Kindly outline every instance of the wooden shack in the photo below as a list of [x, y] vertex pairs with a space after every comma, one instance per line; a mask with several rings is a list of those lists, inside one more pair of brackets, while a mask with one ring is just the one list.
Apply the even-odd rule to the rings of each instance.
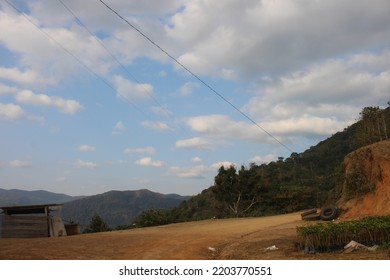
[[1, 230], [1, 238], [22, 238], [45, 237], [56, 237], [66, 235], [66, 231], [62, 219], [59, 217], [51, 214], [53, 209], [57, 209], [63, 205], [61, 204], [46, 204], [44, 205], [12, 206], [0, 207], [3, 212]]

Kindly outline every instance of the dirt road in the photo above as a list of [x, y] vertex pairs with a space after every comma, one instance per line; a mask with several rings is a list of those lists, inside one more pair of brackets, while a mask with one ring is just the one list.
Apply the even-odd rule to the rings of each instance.
[[[268, 217], [238, 219], [212, 220], [175, 224], [163, 226], [92, 234], [86, 234], [56, 238], [16, 239], [0, 239], [0, 259], [35, 259], [42, 260], [47, 259], [90, 260], [107, 259], [114, 260], [127, 259], [148, 260], [161, 259], [170, 260], [174, 259], [183, 260], [220, 259], [368, 259], [388, 259], [388, 253], [385, 249], [374, 252], [356, 252], [348, 254], [335, 253], [319, 254], [306, 254], [295, 249], [294, 244], [296, 240], [296, 227], [308, 223], [301, 220], [299, 213], [283, 215]], [[268, 251], [264, 249], [274, 244], [279, 250]]]

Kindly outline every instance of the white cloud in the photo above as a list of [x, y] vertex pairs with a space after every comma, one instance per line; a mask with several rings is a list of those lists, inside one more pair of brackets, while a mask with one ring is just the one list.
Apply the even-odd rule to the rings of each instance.
[[184, 97], [189, 96], [192, 94], [193, 90], [199, 87], [199, 84], [197, 83], [192, 82], [188, 82], [186, 83], [180, 87], [179, 91], [179, 95]]
[[150, 146], [146, 146], [148, 147], [136, 148], [126, 148], [123, 152], [129, 155], [138, 154], [144, 154], [151, 155], [155, 153], [155, 148]]
[[201, 158], [196, 156], [197, 157], [193, 157], [191, 160], [192, 162], [197, 163], [202, 162], [202, 159]]
[[207, 115], [203, 116], [192, 117], [187, 120], [187, 125], [194, 131], [198, 133], [212, 137], [217, 137], [225, 141], [231, 139], [242, 139], [254, 141], [258, 141], [262, 140], [268, 136], [257, 127], [247, 122], [239, 122], [232, 120], [228, 117], [224, 115]]
[[17, 92], [17, 88], [8, 86], [1, 83], [0, 84], [0, 96], [5, 95], [12, 94]]
[[49, 82], [47, 78], [45, 79], [41, 77], [40, 78], [38, 73], [30, 69], [28, 69], [24, 71], [22, 71], [15, 67], [11, 68], [8, 68], [0, 67], [0, 78], [8, 80], [14, 82], [22, 84], [31, 84], [33, 85], [38, 83], [39, 84], [46, 84]]
[[[384, 67], [384, 63], [390, 67], [389, 51], [384, 51], [375, 55], [355, 55], [349, 58], [341, 59], [332, 59], [313, 65], [302, 71], [297, 71], [281, 77], [258, 89], [258, 95], [250, 100], [243, 109], [254, 119], [261, 120], [260, 125], [274, 135], [318, 137], [328, 136], [346, 127], [355, 121], [362, 107], [379, 104], [385, 104], [388, 99], [388, 92], [390, 92], [390, 71]], [[370, 72], [361, 66], [369, 65], [378, 72]]]
[[211, 168], [218, 170], [219, 168], [223, 166], [224, 168], [228, 168], [232, 166], [237, 166], [233, 163], [228, 161], [221, 161], [223, 162], [218, 162], [211, 165]]
[[[244, 75], [253, 77], [259, 75], [266, 75], [274, 73], [285, 73], [309, 63], [317, 62], [332, 56], [341, 56], [352, 49], [357, 50], [376, 48], [379, 42], [382, 46], [390, 44], [390, 31], [388, 21], [389, 3], [385, 0], [377, 0], [373, 6], [370, 2], [349, 0], [340, 2], [336, 0], [322, 1], [267, 0], [265, 1], [224, 1], [223, 3], [210, 1], [188, 1], [171, 19], [170, 24], [166, 28], [168, 38], [175, 42], [180, 42], [178, 49], [180, 62], [197, 73], [218, 75], [225, 69], [234, 69], [240, 76]], [[187, 50], [183, 54], [180, 50]]]
[[170, 128], [168, 124], [164, 122], [158, 121], [159, 122], [145, 121], [141, 122], [142, 126], [152, 129], [156, 131], [160, 131], [161, 132], [170, 130]]
[[132, 103], [140, 101], [150, 100], [153, 96], [153, 86], [149, 84], [139, 84], [131, 82], [127, 80], [121, 76], [115, 76], [113, 80], [117, 91], [117, 97], [127, 102]]
[[[205, 133], [206, 130], [209, 135], [229, 137], [237, 139], [241, 139], [253, 141], [276, 141], [273, 137], [281, 141], [285, 141], [294, 137], [300, 137], [317, 138], [331, 135], [342, 130], [353, 123], [354, 119], [350, 116], [356, 116], [356, 109], [350, 106], [324, 105], [317, 107], [312, 107], [308, 104], [303, 103], [299, 104], [292, 103], [287, 104], [283, 103], [272, 106], [264, 106], [264, 109], [258, 108], [265, 115], [262, 121], [258, 121], [259, 127], [241, 123], [227, 122], [225, 128], [216, 124], [212, 125], [208, 124], [207, 130], [198, 128], [197, 131]], [[336, 117], [338, 114], [339, 118]]]
[[136, 161], [136, 164], [143, 166], [161, 167], [165, 164], [164, 163], [163, 161], [158, 161], [154, 160], [150, 157], [144, 157]]
[[80, 145], [78, 148], [79, 151], [84, 151], [82, 152], [89, 151], [94, 151], [97, 149], [93, 146], [87, 145]]
[[19, 119], [25, 116], [25, 112], [24, 111], [19, 105], [11, 104], [6, 104], [0, 103], [0, 119], [7, 120]]
[[[87, 67], [95, 73], [102, 75], [106, 72], [113, 62], [108, 62], [106, 52], [95, 39], [88, 35], [85, 30], [75, 27], [72, 23], [72, 17], [66, 25], [73, 26], [68, 29], [63, 27], [58, 27], [51, 25], [44, 26], [41, 18], [37, 17], [33, 14], [27, 14], [28, 20], [22, 15], [15, 14], [9, 10], [0, 12], [0, 26], [2, 26], [2, 31], [0, 34], [0, 40], [7, 49], [18, 54], [19, 62], [26, 70], [20, 78], [14, 75], [15, 71], [11, 70], [6, 74], [16, 81], [22, 83], [30, 83], [33, 76], [38, 77], [36, 82], [49, 85], [56, 84], [70, 76], [75, 76], [84, 70], [80, 63]], [[40, 26], [40, 30], [31, 23]]]
[[227, 161], [222, 161], [224, 162], [218, 162], [213, 164], [209, 166], [203, 165], [199, 165], [191, 167], [180, 167], [174, 166], [169, 168], [168, 175], [172, 175], [176, 176], [180, 178], [189, 179], [202, 179], [207, 178], [210, 173], [210, 172], [215, 174], [216, 171], [222, 166], [226, 167], [224, 168], [228, 168], [231, 166], [235, 166], [235, 164], [231, 162]]
[[10, 167], [15, 168], [27, 168], [31, 166], [28, 161], [20, 160], [14, 160], [9, 163]]
[[75, 162], [75, 166], [78, 168], [94, 169], [97, 168], [97, 164], [93, 162], [80, 160], [78, 160]]
[[197, 149], [208, 150], [212, 149], [212, 145], [205, 139], [199, 137], [195, 137], [193, 138], [182, 140], [177, 141], [175, 145], [178, 148], [193, 148]]
[[342, 130], [352, 123], [348, 122], [338, 121], [337, 119], [329, 117], [320, 117], [305, 115], [297, 118], [290, 118], [274, 121], [265, 122], [263, 126], [266, 130], [275, 135], [296, 136], [328, 136]]
[[12, 120], [25, 119], [30, 121], [34, 121], [42, 123], [44, 123], [45, 119], [43, 117], [30, 114], [27, 114], [19, 105], [13, 104], [12, 103], [6, 104], [0, 103], [0, 120]]
[[221, 78], [225, 79], [226, 80], [231, 80], [233, 81], [237, 79], [238, 77], [238, 76], [235, 70], [231, 69], [229, 69], [223, 68], [221, 71], [221, 75], [220, 73]]
[[53, 96], [49, 96], [45, 94], [36, 94], [29, 90], [24, 90], [16, 93], [16, 100], [19, 102], [28, 104], [32, 105], [41, 106], [53, 107], [57, 108], [60, 112], [70, 114], [74, 114], [83, 108], [77, 101], [73, 100], [68, 100], [58, 97]]
[[267, 154], [269, 155], [261, 156], [255, 156], [249, 159], [249, 163], [253, 163], [258, 164], [268, 163], [277, 159], [277, 156], [272, 154]]
[[201, 165], [199, 166], [192, 167], [188, 168], [178, 167], [175, 166], [170, 168], [168, 174], [176, 176], [180, 178], [191, 179], [202, 179], [206, 178], [205, 171], [207, 171], [208, 167]]
[[282, 76], [277, 84], [265, 89], [265, 94], [274, 101], [281, 100], [285, 101], [304, 100], [307, 104], [324, 103], [350, 103], [354, 104], [367, 102], [368, 99], [372, 99], [373, 95], [377, 98], [384, 98], [388, 93], [382, 91], [390, 85], [388, 79], [383, 77], [388, 77], [390, 72], [370, 73], [365, 70], [357, 69], [348, 65], [348, 61], [338, 60], [329, 60], [324, 63], [316, 65], [305, 71], [297, 71], [287, 76]]
[[171, 116], [172, 114], [173, 113], [169, 110], [168, 109], [166, 105], [162, 105], [164, 106], [155, 106], [151, 107], [151, 110], [154, 114], [163, 116], [168, 117], [166, 116]]
[[120, 121], [118, 121], [115, 126], [112, 132], [113, 135], [117, 135], [122, 133], [123, 132], [127, 130], [126, 126]]

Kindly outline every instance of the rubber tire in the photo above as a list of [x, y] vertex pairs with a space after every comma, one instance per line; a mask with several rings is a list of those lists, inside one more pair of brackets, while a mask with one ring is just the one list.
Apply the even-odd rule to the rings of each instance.
[[301, 218], [304, 220], [307, 221], [315, 221], [320, 220], [320, 214], [318, 213], [312, 213], [314, 214], [309, 214]]
[[336, 218], [338, 214], [338, 210], [337, 207], [333, 206], [329, 206], [331, 207], [326, 207], [322, 208], [320, 214], [320, 218], [325, 221], [330, 221]]
[[301, 214], [302, 219], [304, 218], [302, 217], [312, 214], [317, 213], [317, 209], [315, 208], [308, 210], [302, 213]]

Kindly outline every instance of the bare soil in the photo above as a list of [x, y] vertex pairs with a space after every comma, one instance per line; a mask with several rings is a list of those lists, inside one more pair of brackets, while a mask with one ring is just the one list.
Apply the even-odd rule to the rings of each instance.
[[344, 161], [345, 171], [346, 172], [353, 168], [353, 162], [359, 162], [361, 166], [360, 168], [360, 172], [369, 178], [373, 187], [373, 191], [362, 196], [358, 196], [346, 201], [341, 199], [338, 206], [343, 209], [345, 209], [345, 213], [342, 215], [342, 219], [354, 219], [367, 216], [390, 215], [390, 144], [390, 140], [387, 140], [364, 147], [346, 156]]
[[[10, 260], [15, 259], [34, 259], [43, 260], [47, 259], [84, 260], [96, 260], [100, 259], [119, 260], [131, 259], [136, 260], [196, 260], [227, 259], [245, 260], [254, 259], [274, 259], [278, 260], [301, 259], [389, 259], [388, 250], [380, 249], [374, 252], [358, 251], [350, 253], [337, 252], [327, 253], [307, 254], [295, 247], [296, 238], [296, 227], [309, 223], [301, 220], [300, 212], [283, 215], [266, 217], [201, 221], [167, 225], [163, 226], [101, 233], [87, 234], [54, 238], [16, 239], [0, 239], [0, 259]], [[276, 245], [277, 250], [267, 250], [265, 248]]]

